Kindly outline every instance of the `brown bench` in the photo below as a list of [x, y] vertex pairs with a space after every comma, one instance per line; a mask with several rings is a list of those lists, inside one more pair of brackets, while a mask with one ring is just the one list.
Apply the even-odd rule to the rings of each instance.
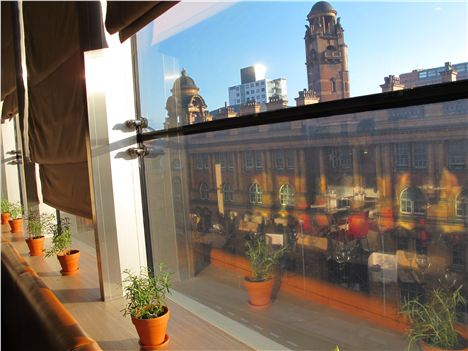
[[1, 282], [2, 286], [1, 299], [2, 306], [1, 315], [2, 335], [1, 348], [5, 350], [50, 350], [65, 351], [72, 350], [87, 351], [102, 350], [100, 346], [92, 339], [88, 337], [74, 318], [42, 280], [19, 254], [15, 248], [6, 240], [2, 239], [1, 267], [2, 271]]

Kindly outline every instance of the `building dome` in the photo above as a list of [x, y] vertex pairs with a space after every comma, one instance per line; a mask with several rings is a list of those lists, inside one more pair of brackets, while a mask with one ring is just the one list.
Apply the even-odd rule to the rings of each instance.
[[181, 76], [175, 80], [173, 85], [172, 92], [178, 92], [182, 90], [195, 89], [199, 90], [194, 81], [191, 77], [187, 76], [186, 71], [184, 68], [181, 73]]
[[318, 14], [329, 13], [333, 13], [336, 15], [337, 12], [336, 11], [332, 6], [331, 4], [325, 1], [320, 1], [316, 3], [315, 3], [312, 8], [308, 15], [308, 17], [310, 17]]

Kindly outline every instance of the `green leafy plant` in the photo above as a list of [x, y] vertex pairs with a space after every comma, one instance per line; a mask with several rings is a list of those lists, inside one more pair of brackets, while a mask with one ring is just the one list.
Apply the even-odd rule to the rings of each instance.
[[21, 204], [19, 203], [10, 203], [9, 209], [10, 215], [12, 219], [19, 219], [22, 217], [23, 213], [23, 208]]
[[129, 315], [136, 319], [149, 319], [158, 317], [162, 315], [166, 312], [166, 296], [170, 291], [170, 283], [169, 274], [165, 269], [164, 265], [160, 263], [158, 271], [153, 274], [146, 268], [141, 268], [139, 275], [132, 272], [128, 269], [123, 272], [126, 276], [123, 282], [125, 295], [127, 301], [127, 305], [122, 311], [124, 316]]
[[255, 281], [264, 281], [270, 278], [274, 268], [283, 254], [285, 253], [287, 246], [277, 250], [274, 250], [266, 241], [264, 235], [259, 235], [257, 234], [250, 240], [246, 242], [246, 254], [249, 259], [249, 264], [251, 269], [252, 275], [248, 280]]
[[420, 340], [424, 341], [432, 346], [444, 349], [455, 349], [460, 346], [461, 338], [456, 331], [454, 327], [456, 323], [457, 315], [456, 307], [460, 304], [465, 305], [466, 300], [461, 291], [461, 286], [454, 291], [449, 292], [438, 289], [434, 289], [431, 294], [427, 303], [422, 303], [417, 299], [413, 299], [405, 302], [402, 306], [402, 313], [408, 318], [410, 323], [409, 336], [410, 341], [408, 351], [413, 344]]
[[49, 214], [40, 214], [37, 212], [30, 212], [27, 217], [27, 226], [30, 239], [31, 238], [38, 238], [51, 231], [54, 218], [54, 216]]
[[72, 241], [70, 225], [68, 219], [63, 219], [60, 224], [52, 224], [50, 227], [53, 234], [52, 242], [52, 246], [45, 252], [45, 256], [48, 257], [56, 255], [69, 255], [71, 252], [71, 247]]
[[10, 206], [11, 206], [10, 202], [6, 199], [2, 199], [1, 202], [1, 212], [4, 213], [9, 213], [10, 211]]

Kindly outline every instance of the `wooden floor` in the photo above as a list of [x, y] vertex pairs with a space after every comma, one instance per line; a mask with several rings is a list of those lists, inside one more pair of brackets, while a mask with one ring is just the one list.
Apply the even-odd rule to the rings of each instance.
[[[31, 265], [49, 288], [52, 289], [65, 306], [77, 320], [88, 335], [99, 343], [104, 350], [139, 350], [138, 337], [129, 317], [123, 317], [120, 311], [124, 306], [124, 298], [108, 302], [100, 301], [96, 259], [93, 248], [75, 240], [74, 247], [81, 250], [80, 267], [80, 272], [73, 276], [62, 277], [60, 273], [60, 266], [56, 258], [29, 257], [27, 246], [21, 234], [7, 234], [6, 235], [18, 251]], [[250, 348], [227, 334], [204, 321], [175, 303], [168, 303], [171, 310], [171, 319], [168, 329], [170, 341], [165, 350], [251, 350]], [[2, 234], [9, 231], [8, 226], [2, 225]]]
[[[297, 298], [279, 290], [274, 301], [267, 309], [261, 310], [251, 308], [247, 302], [247, 295], [242, 285], [243, 278], [215, 266], [209, 266], [193, 279], [176, 284], [175, 288], [184, 295], [189, 296], [202, 304], [214, 306], [217, 310], [242, 324], [279, 343], [291, 350], [331, 351], [338, 344], [341, 351], [401, 351], [406, 349], [408, 343], [405, 335], [385, 329], [364, 320], [313, 302]], [[415, 346], [412, 351], [418, 350]]]

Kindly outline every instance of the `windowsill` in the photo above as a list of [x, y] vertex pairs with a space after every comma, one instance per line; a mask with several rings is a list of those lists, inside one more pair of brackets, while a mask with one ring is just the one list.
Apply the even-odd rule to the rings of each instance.
[[[2, 225], [2, 232], [25, 260], [30, 264], [48, 288], [52, 290], [66, 308], [78, 322], [83, 330], [101, 346], [103, 350], [139, 350], [138, 336], [129, 316], [124, 318], [121, 312], [126, 303], [122, 296], [111, 301], [100, 301], [96, 256], [93, 248], [75, 239], [73, 247], [79, 249], [81, 253], [79, 273], [71, 276], [61, 277], [59, 261], [54, 257], [29, 257], [27, 246], [21, 234], [9, 234], [7, 225]], [[171, 314], [168, 330], [171, 340], [166, 350], [251, 350], [246, 345], [188, 311], [174, 302], [168, 301]], [[46, 247], [50, 245], [50, 238], [46, 238]]]

